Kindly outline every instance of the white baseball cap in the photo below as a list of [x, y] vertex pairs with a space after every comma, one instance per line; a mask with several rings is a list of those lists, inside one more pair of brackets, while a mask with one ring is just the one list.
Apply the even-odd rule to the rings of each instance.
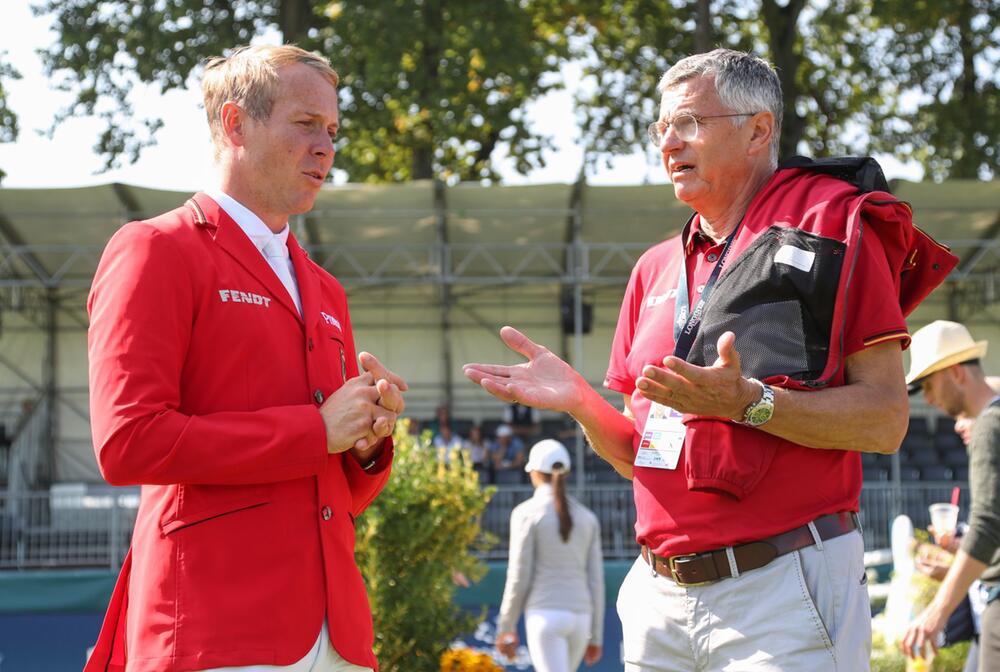
[[987, 353], [988, 341], [974, 341], [969, 331], [963, 324], [938, 319], [914, 333], [910, 347], [911, 363], [905, 381], [911, 392], [916, 391], [921, 380], [936, 372], [957, 364], [982, 358]]
[[565, 446], [559, 441], [552, 439], [544, 439], [533, 445], [530, 451], [528, 462], [525, 466], [525, 472], [537, 471], [548, 474], [552, 474], [553, 466], [557, 463], [562, 463], [564, 471], [569, 472], [571, 465], [570, 454]]

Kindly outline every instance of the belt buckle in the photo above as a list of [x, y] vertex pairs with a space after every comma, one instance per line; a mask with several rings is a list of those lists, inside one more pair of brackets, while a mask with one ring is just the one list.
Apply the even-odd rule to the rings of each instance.
[[694, 553], [674, 556], [667, 558], [668, 569], [669, 568], [672, 580], [678, 585], [684, 587], [694, 587], [707, 585], [715, 582], [713, 581], [691, 582], [685, 582], [678, 576], [676, 567], [677, 563], [687, 561], [697, 557], [700, 554]]

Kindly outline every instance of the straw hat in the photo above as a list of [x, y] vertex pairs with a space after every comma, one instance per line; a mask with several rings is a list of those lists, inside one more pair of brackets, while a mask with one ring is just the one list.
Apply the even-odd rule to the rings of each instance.
[[545, 439], [538, 442], [531, 448], [528, 461], [525, 467], [525, 472], [536, 471], [551, 474], [556, 463], [562, 463], [564, 471], [569, 471], [571, 465], [569, 452], [561, 442], [553, 439]]
[[957, 364], [982, 358], [987, 353], [988, 341], [974, 341], [965, 326], [951, 321], [937, 320], [919, 330], [913, 335], [910, 348], [911, 358], [910, 370], [906, 377], [906, 383], [912, 392], [922, 379], [936, 372]]

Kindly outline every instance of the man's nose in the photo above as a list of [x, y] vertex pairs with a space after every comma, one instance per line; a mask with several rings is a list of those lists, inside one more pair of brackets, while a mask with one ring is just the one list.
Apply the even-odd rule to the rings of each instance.
[[314, 146], [313, 152], [316, 156], [321, 157], [334, 156], [336, 152], [334, 145], [334, 140], [324, 133]]
[[674, 125], [670, 124], [664, 131], [661, 136], [660, 145], [660, 150], [665, 153], [675, 150], [683, 145], [684, 141], [679, 138], [675, 130]]

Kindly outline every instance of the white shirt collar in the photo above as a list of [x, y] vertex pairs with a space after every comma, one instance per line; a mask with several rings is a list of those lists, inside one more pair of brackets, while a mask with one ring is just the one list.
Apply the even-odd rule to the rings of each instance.
[[289, 234], [289, 227], [286, 222], [285, 227], [277, 233], [273, 233], [260, 218], [248, 208], [220, 190], [212, 190], [204, 192], [210, 197], [231, 217], [262, 253], [264, 247], [270, 239], [277, 238], [282, 245], [286, 245]]

